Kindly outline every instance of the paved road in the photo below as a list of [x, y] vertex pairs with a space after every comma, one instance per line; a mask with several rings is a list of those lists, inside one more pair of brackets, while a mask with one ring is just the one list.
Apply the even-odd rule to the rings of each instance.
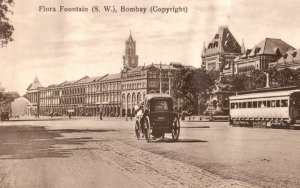
[[271, 129], [256, 129], [231, 127], [224, 123], [215, 123], [183, 122], [179, 142], [172, 143], [169, 134], [165, 140], [154, 140], [148, 144], [144, 139], [137, 141], [133, 133], [133, 123], [121, 121], [100, 121], [95, 119], [83, 120], [70, 120], [58, 121], [12, 122], [0, 123], [0, 187], [133, 187], [278, 187], [300, 187], [300, 139], [299, 141], [300, 131]]

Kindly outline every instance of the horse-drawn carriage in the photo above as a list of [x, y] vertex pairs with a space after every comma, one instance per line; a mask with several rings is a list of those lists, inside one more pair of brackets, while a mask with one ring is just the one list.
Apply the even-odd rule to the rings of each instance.
[[151, 139], [151, 135], [156, 138], [164, 138], [166, 133], [171, 133], [173, 141], [177, 141], [179, 137], [180, 131], [180, 123], [178, 115], [173, 111], [173, 99], [169, 95], [163, 94], [146, 94], [144, 101], [139, 105], [141, 106], [135, 108], [136, 115], [135, 128], [135, 132], [138, 139], [139, 139], [144, 135], [148, 143]]

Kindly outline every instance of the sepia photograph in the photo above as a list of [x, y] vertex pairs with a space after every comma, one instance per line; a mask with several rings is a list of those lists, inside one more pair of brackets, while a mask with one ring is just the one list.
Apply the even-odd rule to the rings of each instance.
[[276, 0], [130, 0], [36, 0], [29, 2], [18, 0], [0, 0], [0, 188], [196, 188], [300, 188], [300, 10], [300, 1], [294, 0], [280, 1]]

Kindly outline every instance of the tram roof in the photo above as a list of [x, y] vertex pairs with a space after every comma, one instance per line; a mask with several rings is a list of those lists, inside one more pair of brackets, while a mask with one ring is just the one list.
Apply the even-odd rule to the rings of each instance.
[[276, 97], [285, 96], [289, 96], [293, 93], [298, 92], [300, 92], [300, 89], [292, 89], [288, 90], [269, 90], [264, 92], [258, 91], [260, 92], [255, 92], [243, 94], [239, 94], [234, 96], [229, 97], [230, 100], [247, 99], [263, 98]]

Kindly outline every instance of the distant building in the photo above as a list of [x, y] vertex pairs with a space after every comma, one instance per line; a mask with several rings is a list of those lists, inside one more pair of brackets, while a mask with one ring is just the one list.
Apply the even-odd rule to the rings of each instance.
[[33, 105], [38, 105], [37, 109], [40, 115], [50, 115], [48, 114], [66, 115], [70, 113], [77, 116], [95, 116], [101, 113], [105, 116], [132, 116], [133, 112], [134, 106], [138, 104], [143, 100], [145, 95], [149, 93], [170, 93], [170, 81], [173, 77], [174, 73], [183, 67], [180, 63], [160, 64], [162, 63], [147, 65], [149, 66], [139, 66], [138, 57], [136, 53], [136, 43], [133, 39], [131, 32], [128, 39], [125, 43], [125, 53], [123, 56], [123, 67], [120, 73], [101, 75], [103, 76], [92, 77], [86, 76], [78, 80], [70, 81], [66, 81], [60, 84], [55, 85], [51, 85], [47, 87], [41, 87], [36, 77], [34, 81], [28, 88], [26, 96]]
[[38, 79], [38, 78], [36, 75], [35, 78], [32, 84], [30, 84], [27, 88], [26, 96], [25, 97], [31, 102], [31, 106], [29, 106], [31, 112], [33, 110], [35, 113], [39, 111], [40, 94], [40, 89], [43, 87]]
[[233, 60], [242, 53], [242, 48], [228, 28], [228, 26], [220, 26], [217, 32], [207, 46], [204, 44], [201, 57], [202, 57], [202, 63], [203, 67], [207, 70], [214, 70], [219, 71], [225, 75], [233, 75], [236, 71], [233, 64]]
[[255, 69], [264, 70], [268, 68], [272, 62], [276, 62], [277, 61], [282, 57], [289, 51], [294, 49], [295, 48], [280, 39], [271, 38], [267, 38], [260, 42], [251, 49], [247, 49], [243, 54], [235, 58], [234, 63], [235, 61], [236, 68], [238, 73], [250, 73], [251, 70]]
[[290, 50], [285, 53], [285, 55], [284, 53], [280, 59], [274, 62], [270, 63], [270, 67], [274, 67], [278, 69], [290, 68], [291, 69], [299, 69], [300, 67], [300, 49], [293, 49], [295, 50]]

